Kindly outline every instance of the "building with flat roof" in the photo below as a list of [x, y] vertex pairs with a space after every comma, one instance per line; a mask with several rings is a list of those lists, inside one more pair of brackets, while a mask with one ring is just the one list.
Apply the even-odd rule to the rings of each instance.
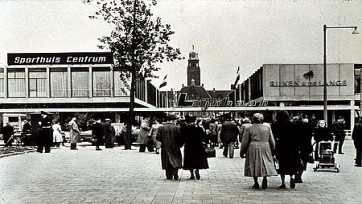
[[[0, 67], [0, 122], [3, 122], [2, 114], [26, 114], [28, 118], [34, 119], [42, 111], [52, 112], [54, 119], [60, 119], [64, 124], [73, 114], [81, 114], [89, 117], [93, 114], [98, 114], [107, 118], [111, 118], [113, 122], [124, 122], [127, 118], [127, 113], [129, 110], [130, 96], [130, 82], [120, 80], [120, 74], [122, 70], [112, 67], [113, 61], [113, 57], [112, 53], [102, 53], [104, 52], [90, 53], [8, 53], [8, 64]], [[169, 102], [165, 94], [161, 92], [148, 80], [136, 80], [135, 103], [135, 108], [146, 108], [167, 107]]]
[[[265, 64], [255, 72], [238, 86], [238, 100], [257, 106], [261, 103], [267, 102], [268, 106], [280, 107], [289, 111], [291, 115], [311, 116], [313, 115], [318, 119], [323, 119], [323, 106], [324, 102], [323, 93], [324, 81], [323, 72], [323, 64]], [[346, 63], [341, 63], [337, 64], [327, 64], [327, 95], [328, 125], [339, 116], [343, 116], [346, 120], [347, 127], [351, 129], [360, 113], [361, 93], [360, 88], [361, 70], [362, 66], [358, 64]], [[275, 118], [276, 111], [273, 111], [271, 118]]]

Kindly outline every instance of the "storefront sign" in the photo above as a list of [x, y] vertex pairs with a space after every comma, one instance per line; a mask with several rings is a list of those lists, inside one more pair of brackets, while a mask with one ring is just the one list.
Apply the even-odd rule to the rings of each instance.
[[[270, 87], [302, 87], [319, 86], [323, 86], [323, 82], [321, 81], [282, 81], [270, 81]], [[347, 86], [347, 80], [329, 80], [326, 85], [329, 86]]]
[[61, 64], [113, 64], [113, 54], [110, 52], [78, 52], [74, 53], [8, 53], [8, 65], [35, 65], [46, 64], [50, 65]]
[[260, 101], [262, 102], [251, 101], [246, 103], [243, 101], [239, 101], [234, 105], [233, 101], [226, 97], [222, 99], [208, 99], [190, 100], [186, 100], [187, 93], [182, 93], [179, 98], [177, 107], [199, 107], [203, 108], [214, 107], [234, 107], [232, 106], [240, 107], [259, 106], [266, 106], [268, 105], [268, 101]]

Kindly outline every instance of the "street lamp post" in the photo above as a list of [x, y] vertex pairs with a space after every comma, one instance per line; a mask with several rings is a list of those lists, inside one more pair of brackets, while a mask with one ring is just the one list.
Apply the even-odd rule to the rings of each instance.
[[357, 30], [357, 26], [329, 26], [325, 25], [323, 26], [324, 36], [324, 72], [323, 77], [324, 81], [323, 86], [323, 99], [324, 103], [323, 110], [324, 115], [323, 117], [326, 122], [328, 122], [327, 99], [327, 67], [326, 44], [326, 39], [327, 35], [326, 34], [327, 28], [339, 29], [352, 28], [355, 30], [351, 33], [354, 34], [359, 34], [359, 32]]

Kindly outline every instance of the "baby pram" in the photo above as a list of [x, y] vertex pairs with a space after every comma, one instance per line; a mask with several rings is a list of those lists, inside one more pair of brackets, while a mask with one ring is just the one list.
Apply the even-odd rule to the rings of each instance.
[[320, 141], [317, 145], [318, 147], [316, 148], [318, 148], [316, 152], [318, 153], [318, 161], [313, 169], [315, 171], [319, 170], [317, 169], [334, 168], [338, 174], [340, 170], [340, 165], [338, 165], [335, 161], [335, 159], [333, 150], [334, 144], [337, 142], [327, 141]]

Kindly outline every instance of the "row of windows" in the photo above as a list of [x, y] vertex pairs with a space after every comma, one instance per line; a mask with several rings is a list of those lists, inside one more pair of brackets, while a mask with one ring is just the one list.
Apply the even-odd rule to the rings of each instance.
[[[35, 97], [43, 98], [48, 96], [56, 98], [69, 97], [87, 97], [91, 96], [98, 97], [111, 97], [113, 92], [113, 96], [125, 96], [129, 94], [129, 92], [123, 82], [119, 79], [120, 71], [110, 71], [108, 67], [108, 70], [94, 70], [90, 73], [87, 69], [73, 69], [68, 73], [68, 69], [50, 69], [49, 73], [44, 69], [37, 69], [31, 70], [30, 68], [27, 76], [24, 69], [7, 69], [7, 82], [6, 79], [4, 69], [0, 69], [0, 97], [16, 98]], [[7, 92], [5, 93], [5, 87], [7, 87]]]

